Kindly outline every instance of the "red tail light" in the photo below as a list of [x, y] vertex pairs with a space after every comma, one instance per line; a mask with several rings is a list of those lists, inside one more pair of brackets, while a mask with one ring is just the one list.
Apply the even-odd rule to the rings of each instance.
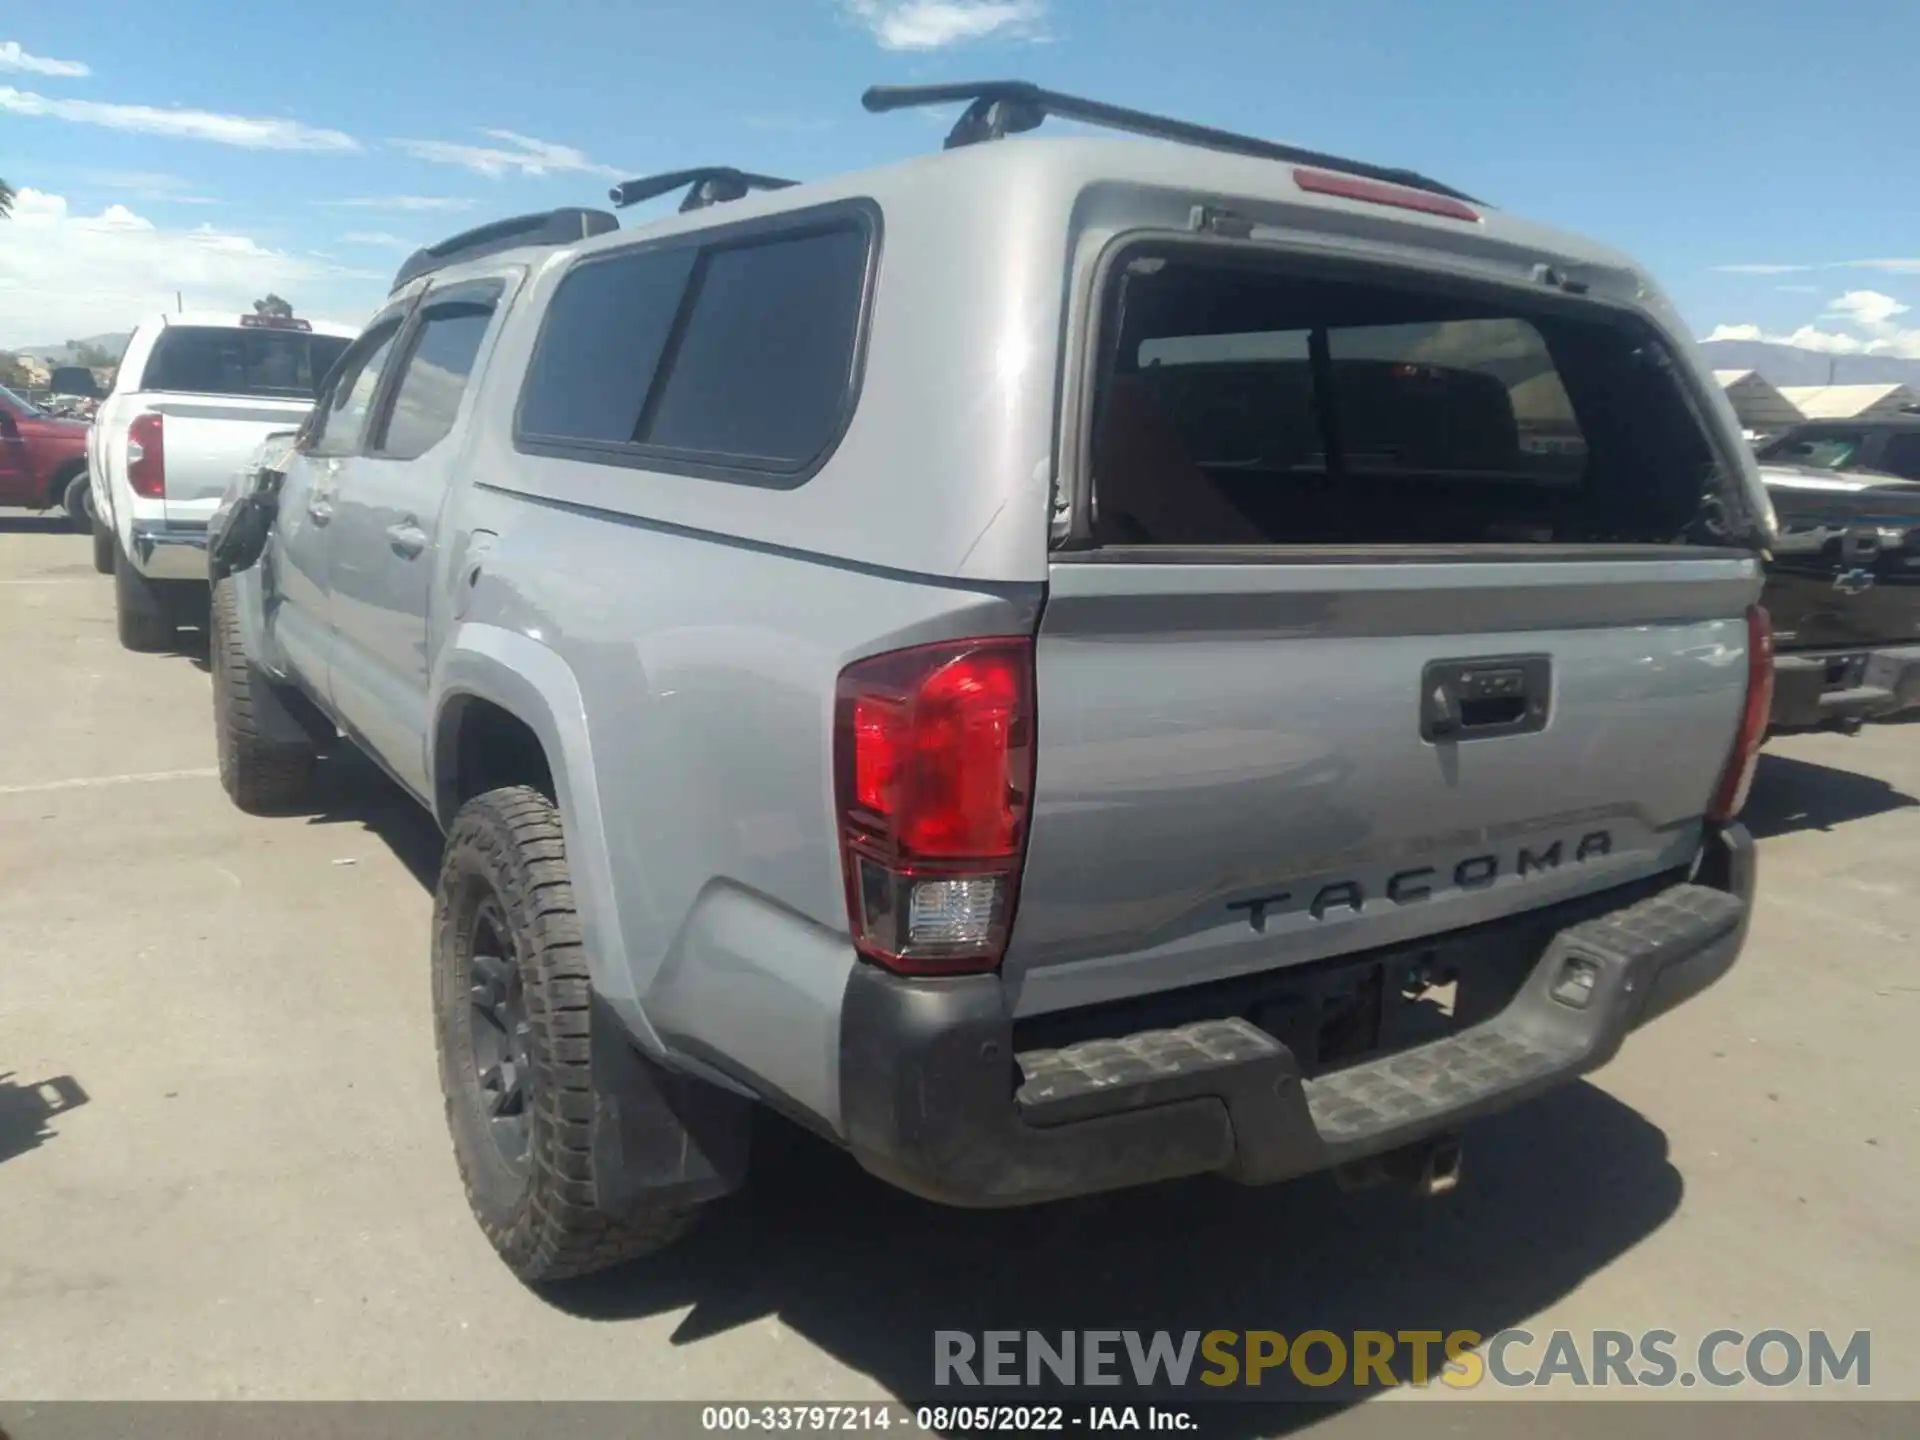
[[163, 417], [156, 413], [144, 413], [135, 417], [128, 428], [127, 477], [133, 492], [142, 497], [164, 499], [166, 491]]
[[1725, 821], [1734, 818], [1743, 807], [1752, 781], [1770, 717], [1774, 686], [1773, 644], [1770, 618], [1763, 606], [1755, 605], [1748, 609], [1748, 684], [1740, 729], [1719, 788], [1706, 816], [1711, 821]]
[[895, 971], [923, 974], [991, 970], [1004, 955], [1027, 837], [1033, 783], [1034, 685], [1032, 642], [1025, 637], [965, 640], [892, 652], [850, 665], [840, 676], [836, 703], [835, 770], [849, 913], [854, 942], [863, 954]]

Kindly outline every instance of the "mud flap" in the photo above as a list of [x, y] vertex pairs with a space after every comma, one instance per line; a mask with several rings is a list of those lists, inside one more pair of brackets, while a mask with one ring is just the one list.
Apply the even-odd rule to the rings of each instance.
[[751, 1124], [751, 1102], [716, 1087], [663, 1069], [642, 1056], [617, 1018], [596, 996], [591, 1009], [594, 1110], [591, 1159], [598, 1209], [618, 1217], [643, 1209], [680, 1208], [716, 1198], [738, 1188], [746, 1175]]

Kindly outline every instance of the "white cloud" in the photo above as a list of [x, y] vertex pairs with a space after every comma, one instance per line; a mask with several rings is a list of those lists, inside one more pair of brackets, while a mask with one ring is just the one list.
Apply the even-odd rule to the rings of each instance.
[[182, 177], [162, 172], [107, 170], [87, 170], [79, 172], [80, 178], [91, 185], [106, 189], [126, 191], [140, 199], [176, 204], [213, 205], [224, 203], [217, 199], [188, 192], [196, 188], [192, 182]]
[[247, 236], [202, 225], [193, 229], [165, 228], [119, 204], [92, 215], [75, 214], [64, 197], [24, 187], [18, 192], [0, 253], [0, 313], [5, 326], [0, 345], [47, 343], [67, 336], [125, 330], [151, 312], [174, 309], [176, 291], [182, 293], [189, 308], [248, 310], [252, 300], [270, 291], [289, 297], [303, 314], [352, 321], [365, 317], [384, 295], [388, 274], [353, 269], [273, 249]]
[[131, 132], [209, 141], [249, 149], [288, 151], [350, 151], [359, 149], [358, 142], [342, 132], [317, 128], [289, 119], [237, 116], [199, 110], [49, 98], [0, 85], [0, 109], [20, 115], [51, 118]]
[[416, 243], [388, 232], [380, 231], [355, 231], [344, 234], [341, 238], [341, 243], [384, 248], [417, 248]]
[[53, 59], [33, 55], [27, 52], [18, 41], [0, 41], [0, 71], [13, 71], [39, 74], [44, 76], [70, 78], [85, 77], [91, 73], [89, 66], [82, 62]]
[[1896, 317], [1910, 313], [1910, 307], [1894, 298], [1874, 290], [1849, 291], [1835, 298], [1822, 313], [1824, 318], [1837, 321], [1851, 329], [1824, 329], [1816, 324], [1805, 324], [1787, 333], [1768, 333], [1756, 324], [1719, 324], [1705, 339], [1710, 342], [1720, 340], [1753, 341], [1788, 345], [1830, 355], [1883, 355], [1904, 358], [1920, 358], [1920, 328], [1903, 328], [1895, 323]]
[[396, 139], [391, 142], [395, 147], [416, 158], [435, 163], [458, 165], [493, 178], [515, 171], [534, 177], [559, 172], [583, 172], [621, 179], [627, 173], [593, 161], [578, 149], [521, 135], [509, 130], [488, 128], [479, 133], [513, 147], [507, 148], [464, 145], [432, 140]]
[[311, 202], [324, 207], [379, 209], [412, 212], [441, 212], [464, 211], [472, 208], [475, 202], [469, 199], [449, 197], [399, 195], [391, 196], [357, 197]]
[[1907, 273], [1920, 274], [1920, 258], [1892, 258], [1848, 261], [1843, 263], [1849, 268], [1870, 269], [1893, 273]]
[[1849, 291], [1838, 297], [1830, 304], [1826, 313], [1843, 318], [1870, 332], [1885, 329], [1893, 318], [1908, 311], [1909, 307], [1893, 297], [1871, 290]]
[[850, 17], [868, 29], [883, 48], [891, 50], [930, 50], [993, 36], [1032, 40], [1043, 39], [1047, 0], [842, 0], [842, 8]]
[[1711, 266], [1710, 270], [1719, 273], [1763, 276], [1806, 272], [1825, 269], [1867, 269], [1893, 273], [1920, 273], [1920, 258], [1884, 258], [1880, 259], [1859, 259], [1830, 262], [1784, 264], [1778, 263], [1742, 263]]

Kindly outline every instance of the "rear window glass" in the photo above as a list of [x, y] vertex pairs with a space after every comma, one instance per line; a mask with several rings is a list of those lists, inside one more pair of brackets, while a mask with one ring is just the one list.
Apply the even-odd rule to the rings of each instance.
[[607, 445], [634, 444], [642, 409], [681, 303], [697, 250], [683, 249], [622, 254], [580, 265], [561, 282], [549, 309], [539, 348], [529, 372], [520, 417], [522, 434]]
[[1341, 279], [1156, 257], [1124, 270], [1125, 303], [1106, 305], [1111, 361], [1097, 396], [1093, 455], [1096, 538], [1118, 544], [1442, 544], [1680, 540], [1702, 516], [1721, 478], [1713, 446], [1676, 373], [1676, 364], [1650, 327], [1594, 305], [1530, 303], [1504, 295], [1466, 296], [1383, 271], [1379, 279]]
[[785, 465], [804, 463], [824, 449], [838, 425], [849, 385], [866, 261], [866, 235], [860, 230], [842, 229], [799, 238], [773, 241], [712, 253], [702, 270], [681, 341], [659, 385], [644, 432], [645, 442], [669, 449]]
[[854, 224], [701, 249], [686, 247], [583, 263], [563, 281], [552, 302], [522, 402], [518, 433], [530, 440], [614, 447], [736, 468], [787, 471], [803, 469], [830, 445], [843, 419], [851, 390], [869, 244], [868, 231]]
[[349, 339], [295, 331], [201, 326], [168, 326], [158, 338], [143, 375], [141, 389], [249, 397], [313, 399], [331, 367], [349, 343]]

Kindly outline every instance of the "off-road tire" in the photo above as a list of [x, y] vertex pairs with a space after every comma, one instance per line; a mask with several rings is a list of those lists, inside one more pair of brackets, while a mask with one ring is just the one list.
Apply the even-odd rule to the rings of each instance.
[[92, 535], [92, 557], [95, 570], [104, 575], [113, 573], [115, 560], [116, 542], [113, 533], [100, 516], [96, 514], [91, 517]]
[[[540, 1283], [579, 1276], [659, 1251], [684, 1233], [698, 1213], [692, 1208], [660, 1208], [617, 1217], [599, 1209], [591, 1148], [593, 1118], [600, 1104], [592, 1077], [591, 983], [571, 888], [559, 813], [549, 798], [529, 787], [512, 786], [483, 793], [461, 807], [448, 833], [437, 890], [433, 950], [433, 1004], [442, 1089], [455, 1155], [474, 1216], [504, 1262], [523, 1282]], [[525, 1010], [530, 1054], [529, 1142], [523, 1163], [511, 1164], [490, 1134], [474, 1057], [471, 949], [477, 914], [489, 898], [502, 915]]]
[[268, 743], [259, 737], [255, 711], [255, 689], [263, 682], [247, 661], [238, 623], [232, 580], [222, 580], [212, 591], [209, 649], [218, 768], [222, 786], [238, 809], [255, 815], [280, 812], [298, 805], [309, 789], [316, 750], [311, 744]]
[[156, 583], [140, 573], [123, 550], [116, 543], [114, 561], [116, 616], [118, 635], [123, 648], [137, 652], [159, 652], [171, 648], [176, 641], [177, 625], [167, 596]]
[[83, 466], [76, 474], [64, 481], [61, 499], [70, 527], [79, 533], [87, 533], [92, 529], [91, 481], [87, 471]]

